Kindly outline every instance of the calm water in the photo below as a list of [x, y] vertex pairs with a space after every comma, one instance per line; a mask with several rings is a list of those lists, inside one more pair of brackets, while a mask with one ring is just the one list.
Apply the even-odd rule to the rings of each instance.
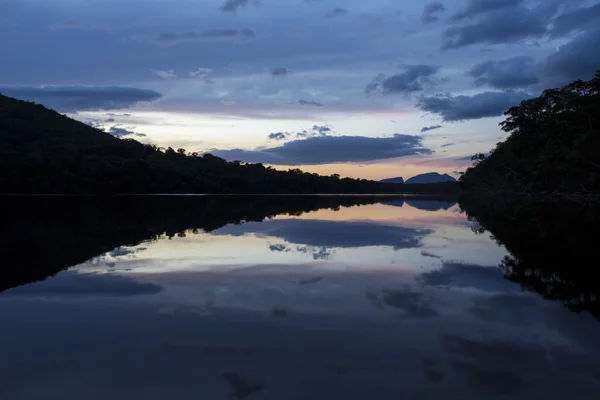
[[[576, 310], [563, 298], [554, 299], [504, 278], [507, 271], [498, 266], [510, 254], [474, 221], [469, 221], [456, 203], [424, 199], [369, 199], [366, 204], [335, 209], [337, 200], [265, 200], [260, 197], [174, 200], [138, 197], [73, 205], [77, 200], [35, 199], [14, 202], [2, 234], [2, 291], [0, 295], [0, 399], [8, 399], [344, 399], [596, 399], [600, 391], [600, 326], [590, 310]], [[343, 200], [347, 206], [359, 200]]]

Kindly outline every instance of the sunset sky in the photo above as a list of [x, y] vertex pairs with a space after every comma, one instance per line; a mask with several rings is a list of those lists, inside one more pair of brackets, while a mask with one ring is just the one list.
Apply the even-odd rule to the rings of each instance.
[[120, 137], [200, 152], [209, 152], [227, 159], [262, 163], [280, 168], [300, 168], [311, 172], [377, 179], [434, 171], [449, 173], [464, 170], [472, 154], [487, 151], [506, 136], [498, 126], [506, 109], [546, 88], [559, 86], [578, 78], [589, 79], [600, 66], [600, 1], [594, 0], [447, 0], [428, 2], [409, 0], [0, 0], [0, 93], [40, 103]]

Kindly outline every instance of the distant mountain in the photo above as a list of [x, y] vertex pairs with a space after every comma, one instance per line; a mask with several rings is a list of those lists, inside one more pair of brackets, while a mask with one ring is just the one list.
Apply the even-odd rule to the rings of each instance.
[[409, 179], [404, 183], [409, 184], [421, 184], [432, 183], [451, 182], [455, 182], [456, 179], [447, 174], [441, 174], [434, 172], [430, 172], [432, 173], [428, 173], [417, 175]]
[[383, 183], [401, 184], [405, 183], [403, 178], [401, 177], [396, 177], [392, 178], [389, 178], [381, 180], [379, 181]]

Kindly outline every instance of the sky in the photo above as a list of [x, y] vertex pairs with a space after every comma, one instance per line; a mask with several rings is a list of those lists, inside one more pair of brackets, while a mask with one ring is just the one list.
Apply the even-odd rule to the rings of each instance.
[[39, 103], [119, 137], [202, 153], [208, 152], [232, 161], [257, 162], [283, 169], [298, 168], [311, 172], [372, 179], [410, 176], [428, 171], [455, 174], [466, 169], [474, 153], [487, 152], [507, 135], [498, 126], [506, 109], [540, 93], [543, 89], [560, 86], [577, 79], [590, 79], [600, 65], [600, 1], [596, 0], [369, 0], [71, 0], [0, 0], [0, 93]]

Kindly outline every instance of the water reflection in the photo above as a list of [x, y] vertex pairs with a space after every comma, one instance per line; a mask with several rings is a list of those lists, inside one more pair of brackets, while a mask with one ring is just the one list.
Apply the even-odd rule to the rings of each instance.
[[[528, 226], [523, 214], [519, 214], [522, 237], [503, 220], [494, 218], [463, 202], [471, 221], [454, 202], [435, 199], [366, 197], [217, 197], [187, 198], [138, 197], [115, 199], [27, 199], [12, 203], [6, 226], [0, 227], [4, 268], [0, 297], [0, 398], [122, 399], [209, 398], [290, 399], [447, 398], [451, 392], [468, 399], [590, 399], [600, 388], [600, 326], [590, 313], [575, 314], [561, 304], [541, 297], [562, 299], [583, 298], [579, 283], [549, 267], [537, 274], [522, 268], [541, 268], [535, 259], [567, 261], [554, 251], [577, 257], [572, 241], [535, 258], [545, 240], [558, 241], [559, 229], [543, 229], [547, 239], [535, 239], [533, 233], [540, 220]], [[542, 291], [523, 291], [525, 278], [553, 276], [551, 297]], [[498, 240], [508, 240], [505, 247], [485, 233], [488, 228]], [[570, 290], [554, 290], [565, 283]]]
[[524, 202], [489, 201], [484, 203], [480, 201], [465, 200], [463, 206], [472, 221], [476, 222], [475, 233], [484, 234], [489, 230], [493, 238], [506, 247], [509, 253], [499, 262], [499, 266], [508, 280], [519, 284], [522, 289], [538, 293], [548, 300], [560, 300], [570, 309], [577, 312], [584, 311], [592, 312], [595, 316], [600, 317], [600, 273], [596, 267], [598, 262], [596, 257], [597, 239], [600, 235], [600, 225], [598, 221], [598, 205], [563, 201], [559, 204], [550, 201]]

